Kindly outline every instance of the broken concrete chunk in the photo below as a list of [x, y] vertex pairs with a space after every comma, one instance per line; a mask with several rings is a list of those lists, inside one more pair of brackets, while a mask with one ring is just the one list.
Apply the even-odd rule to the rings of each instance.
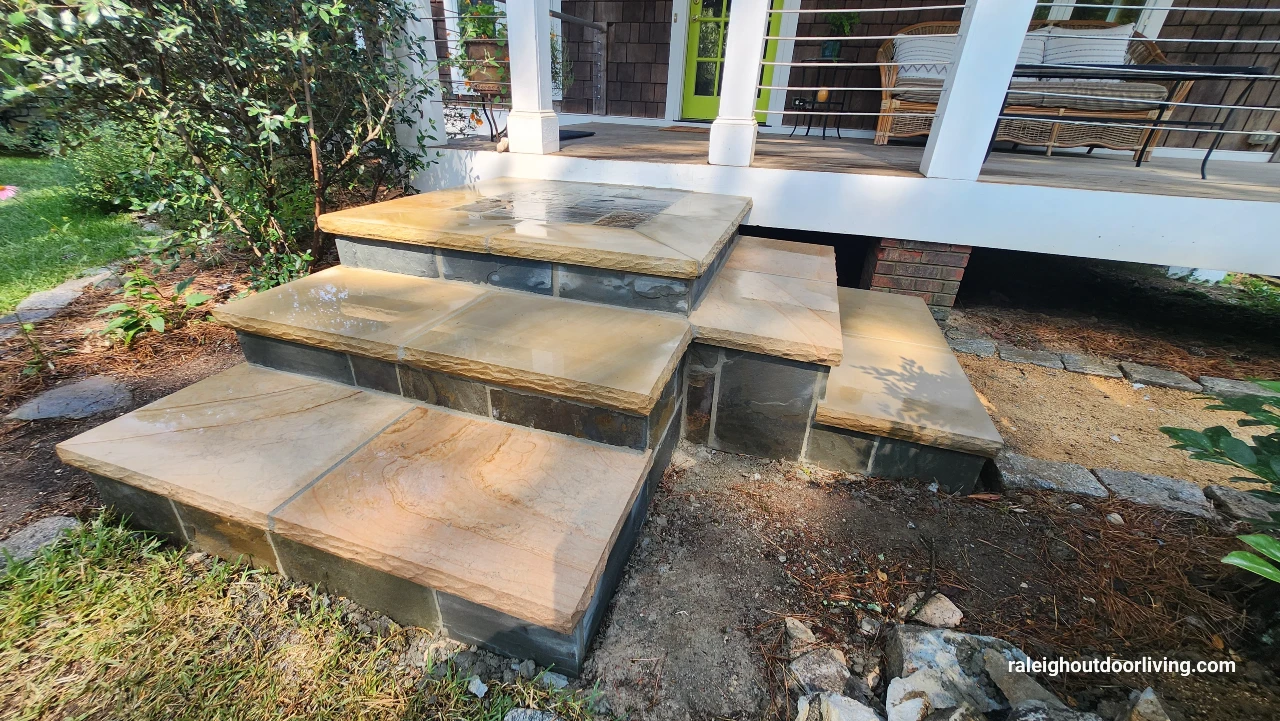
[[1280, 512], [1280, 504], [1275, 504], [1246, 492], [1229, 487], [1215, 486], [1209, 486], [1204, 489], [1204, 495], [1213, 501], [1214, 505], [1227, 517], [1240, 520], [1256, 519], [1266, 521], [1271, 520], [1270, 512]]
[[1024, 489], [1043, 490], [1102, 498], [1108, 497], [1108, 491], [1085, 467], [1077, 464], [1037, 459], [1003, 450], [994, 460], [1005, 489]]
[[1131, 701], [1128, 708], [1116, 721], [1170, 721], [1170, 718], [1160, 702], [1153, 688], [1149, 687], [1140, 693], [1135, 691], [1131, 695]]
[[1051, 707], [1041, 701], [1025, 701], [1012, 709], [1004, 721], [1104, 721], [1101, 717], [1092, 713], [1075, 711], [1074, 710]]
[[1157, 386], [1193, 392], [1202, 392], [1202, 386], [1181, 373], [1130, 362], [1122, 362], [1120, 366], [1126, 378], [1135, 383], [1139, 383], [1149, 386]]
[[1118, 378], [1123, 376], [1117, 363], [1098, 357], [1089, 355], [1064, 353], [1061, 357], [1064, 368], [1068, 371], [1076, 373], [1107, 377]]
[[846, 683], [851, 677], [845, 657], [838, 649], [822, 648], [804, 654], [790, 664], [790, 669], [805, 693], [819, 693], [823, 692], [842, 693]]
[[1010, 706], [1017, 706], [1023, 702], [1031, 700], [1041, 701], [1050, 707], [1067, 708], [1057, 697], [1041, 686], [1027, 674], [1010, 670], [1010, 663], [1005, 657], [991, 649], [984, 649], [983, 654], [984, 665], [988, 675], [1004, 695]]
[[817, 638], [807, 626], [797, 619], [787, 616], [784, 620], [788, 641], [793, 644], [813, 644], [817, 642]]
[[1021, 364], [1029, 364], [1054, 369], [1063, 369], [1063, 364], [1059, 354], [1047, 351], [1040, 351], [1018, 348], [1011, 346], [1001, 345], [999, 349], [1000, 357], [1004, 361]]
[[1207, 518], [1214, 517], [1213, 508], [1198, 486], [1187, 481], [1173, 478], [1107, 469], [1094, 469], [1095, 476], [1117, 497], [1137, 504], [1153, 506]]
[[913, 620], [937, 628], [953, 628], [959, 624], [963, 618], [963, 613], [946, 596], [936, 593], [912, 616], [908, 619], [908, 615], [920, 602], [923, 597], [923, 592], [916, 592], [907, 597], [899, 609], [899, 618], [905, 620]]
[[888, 721], [923, 721], [935, 710], [959, 707], [965, 700], [965, 695], [939, 669], [925, 668], [906, 676], [893, 679], [888, 686], [885, 701]]
[[[836, 693], [823, 693], [817, 697], [817, 704], [820, 715], [820, 721], [884, 721], [873, 709], [858, 701]], [[810, 721], [819, 721], [811, 717]]]
[[1280, 393], [1269, 390], [1253, 382], [1207, 376], [1202, 376], [1198, 379], [1205, 393], [1220, 397], [1244, 397], [1249, 396], [1272, 397], [1280, 397]]
[[1007, 642], [993, 637], [972, 635], [944, 629], [932, 629], [911, 625], [894, 625], [889, 633], [886, 648], [887, 666], [890, 677], [897, 678], [910, 676], [922, 669], [933, 669], [939, 672], [953, 689], [983, 713], [1008, 707], [1001, 693], [988, 676], [985, 669], [984, 650], [991, 649], [1009, 661], [1028, 661], [1026, 654]]

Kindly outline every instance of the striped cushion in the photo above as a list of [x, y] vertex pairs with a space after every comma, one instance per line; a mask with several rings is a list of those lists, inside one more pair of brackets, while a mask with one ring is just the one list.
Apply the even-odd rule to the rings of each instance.
[[[1132, 37], [1135, 25], [1131, 23], [1112, 28], [1098, 29], [1093, 28], [1079, 29], [1052, 27], [1046, 44], [1043, 63], [1053, 65], [1122, 65], [1126, 63], [1127, 52], [1129, 43], [1124, 41]], [[1089, 37], [1060, 37], [1069, 36], [1091, 36]]]
[[[1074, 80], [1059, 82], [1036, 80], [1013, 80], [1010, 90], [1040, 91], [1058, 94], [1095, 96], [1090, 98], [1071, 98], [1015, 93], [1009, 95], [1009, 104], [1023, 107], [1058, 108], [1087, 111], [1113, 111], [1142, 112], [1158, 108], [1158, 101], [1166, 99], [1167, 89], [1159, 84], [1145, 83]], [[938, 103], [943, 81], [939, 78], [913, 78], [898, 84], [894, 97], [905, 102]]]
[[950, 64], [954, 59], [958, 37], [924, 37], [902, 36], [894, 39], [894, 61], [900, 64], [898, 71], [898, 78], [945, 78]]
[[1045, 27], [1038, 30], [1029, 32], [1026, 35], [1017, 60], [1017, 64], [1043, 64], [1046, 44], [1050, 33], [1050, 27]]

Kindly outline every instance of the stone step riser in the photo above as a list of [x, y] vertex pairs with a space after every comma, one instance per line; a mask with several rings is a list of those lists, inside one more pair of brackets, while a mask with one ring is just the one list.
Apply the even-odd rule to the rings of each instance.
[[339, 237], [336, 242], [340, 260], [344, 266], [493, 286], [506, 289], [642, 310], [665, 312], [686, 316], [697, 307], [711, 282], [730, 254], [737, 238], [736, 234], [723, 246], [703, 274], [695, 278], [681, 278], [443, 248], [354, 237]]
[[237, 334], [246, 359], [252, 364], [381, 392], [482, 417], [607, 444], [641, 450], [654, 447], [673, 412], [676, 401], [684, 395], [679, 382], [684, 376], [679, 368], [673, 373], [653, 410], [646, 416], [625, 413], [614, 409], [592, 406], [526, 390], [517, 389], [378, 359], [241, 332]]
[[940, 489], [949, 493], [969, 494], [975, 490], [982, 472], [989, 459], [985, 457], [944, 448], [939, 448], [904, 440], [822, 425], [816, 422], [810, 431], [804, 459], [828, 469], [892, 480], [915, 480], [926, 484], [937, 483]]

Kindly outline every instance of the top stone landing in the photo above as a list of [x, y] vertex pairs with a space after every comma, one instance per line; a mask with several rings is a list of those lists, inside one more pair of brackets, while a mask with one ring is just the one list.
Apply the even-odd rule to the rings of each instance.
[[697, 278], [705, 272], [751, 208], [751, 198], [654, 188], [555, 181], [502, 178], [467, 186], [415, 195], [322, 215], [319, 222], [324, 231], [342, 236], [413, 244], [680, 278]]

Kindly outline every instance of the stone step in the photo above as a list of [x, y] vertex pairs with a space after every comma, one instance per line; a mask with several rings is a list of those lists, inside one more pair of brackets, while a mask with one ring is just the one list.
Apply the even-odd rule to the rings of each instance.
[[843, 351], [843, 362], [831, 371], [824, 396], [817, 406], [814, 426], [807, 441], [806, 458], [829, 467], [883, 477], [937, 481], [945, 490], [966, 492], [972, 490], [983, 465], [1003, 448], [1003, 441], [924, 302], [912, 296], [839, 288]]
[[62, 461], [93, 473], [103, 500], [138, 525], [226, 558], [240, 557], [374, 608], [405, 624], [447, 629], [450, 636], [576, 674], [645, 516], [649, 496], [667, 464], [678, 433], [671, 422], [658, 449], [634, 451], [484, 419], [357, 388], [243, 364], [59, 444]]
[[485, 417], [634, 448], [651, 448], [675, 403], [680, 379], [676, 371], [692, 333], [686, 319], [674, 316], [393, 273], [339, 266], [221, 306], [213, 312], [216, 319], [240, 332], [244, 355], [251, 363], [400, 395]]
[[730, 248], [738, 226], [752, 206], [749, 198], [664, 189], [585, 183], [501, 178], [458, 188], [425, 193], [321, 215], [320, 228], [336, 235], [342, 265], [481, 284], [546, 295], [688, 315]]

